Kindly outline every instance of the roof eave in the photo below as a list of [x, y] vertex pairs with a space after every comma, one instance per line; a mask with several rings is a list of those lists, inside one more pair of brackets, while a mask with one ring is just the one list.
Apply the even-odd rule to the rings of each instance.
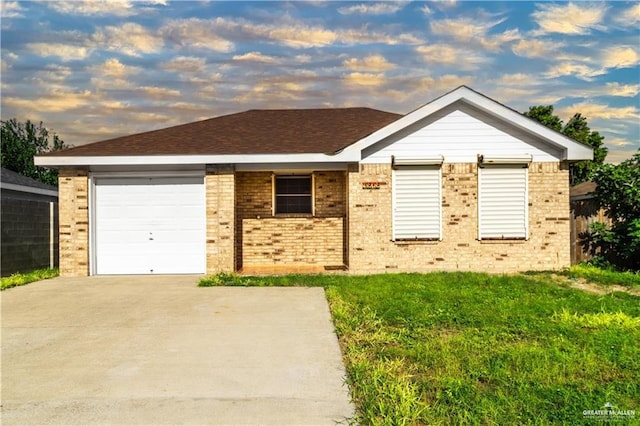
[[217, 164], [254, 164], [277, 163], [284, 164], [307, 163], [333, 163], [356, 162], [360, 160], [359, 155], [342, 152], [332, 155], [321, 153], [287, 154], [250, 154], [200, 155], [159, 155], [137, 156], [38, 156], [34, 158], [35, 165], [45, 167], [56, 168], [102, 166], [131, 166], [154, 165], [172, 165]]
[[58, 197], [58, 193], [57, 190], [52, 190], [29, 186], [4, 182], [0, 182], [0, 189], [9, 190], [27, 193], [50, 196], [51, 197]]

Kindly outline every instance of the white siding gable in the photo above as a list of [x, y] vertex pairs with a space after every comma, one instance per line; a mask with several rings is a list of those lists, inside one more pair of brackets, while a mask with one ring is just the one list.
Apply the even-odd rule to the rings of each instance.
[[497, 119], [462, 103], [458, 103], [405, 129], [365, 149], [362, 154], [362, 163], [389, 163], [392, 155], [403, 157], [432, 157], [442, 155], [445, 163], [460, 163], [477, 162], [477, 155], [496, 156], [531, 154], [534, 162], [550, 162], [559, 161], [561, 152], [517, 129], [506, 125]]

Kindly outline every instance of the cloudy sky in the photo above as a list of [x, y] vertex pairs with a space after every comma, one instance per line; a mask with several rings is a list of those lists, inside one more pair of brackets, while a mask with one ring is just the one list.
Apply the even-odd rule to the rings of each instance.
[[565, 121], [576, 111], [586, 116], [592, 128], [603, 134], [610, 152], [608, 162], [619, 162], [640, 148], [640, 2], [609, 2], [373, 2], [303, 1], [286, 2], [128, 1], [2, 1], [1, 99], [2, 119], [40, 120], [68, 143], [76, 145], [255, 108], [291, 108], [365, 106], [405, 114], [463, 83], [517, 110], [526, 111], [530, 105], [551, 104]]

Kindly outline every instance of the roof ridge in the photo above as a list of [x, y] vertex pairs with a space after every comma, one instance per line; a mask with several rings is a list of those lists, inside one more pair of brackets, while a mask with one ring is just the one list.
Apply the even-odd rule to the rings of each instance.
[[333, 110], [337, 111], [350, 110], [367, 110], [379, 112], [383, 112], [391, 114], [402, 115], [399, 114], [370, 107], [362, 106], [360, 107], [320, 107], [298, 108], [253, 108], [237, 113], [235, 113], [214, 117], [213, 118], [223, 117], [228, 115], [241, 114], [246, 112], [257, 111], [272, 111], [276, 112], [287, 111], [328, 111]]

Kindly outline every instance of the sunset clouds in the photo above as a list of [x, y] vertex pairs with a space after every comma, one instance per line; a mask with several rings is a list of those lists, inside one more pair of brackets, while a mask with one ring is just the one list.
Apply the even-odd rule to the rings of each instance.
[[380, 2], [174, 2], [167, 0], [72, 1], [2, 1], [2, 120], [10, 118], [42, 120], [68, 143], [79, 144], [254, 108], [285, 108], [363, 106], [405, 113], [464, 83], [522, 112], [535, 104], [552, 103], [565, 121], [576, 111], [586, 116], [593, 129], [601, 131], [610, 150], [610, 160], [620, 161], [639, 148], [640, 6], [634, 2], [564, 2]]

